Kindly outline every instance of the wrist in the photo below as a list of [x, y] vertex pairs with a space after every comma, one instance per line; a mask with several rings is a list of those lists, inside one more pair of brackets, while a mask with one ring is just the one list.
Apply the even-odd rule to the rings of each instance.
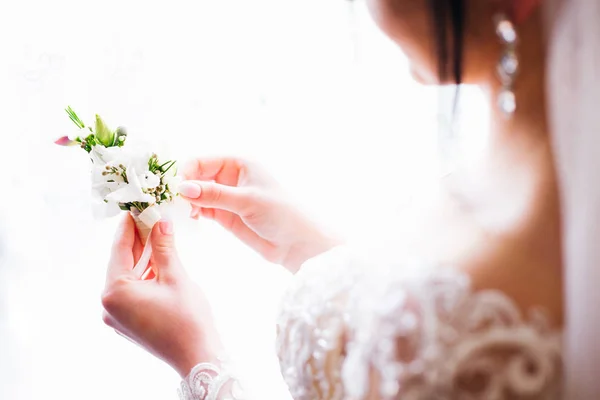
[[198, 350], [198, 351], [187, 354], [172, 364], [172, 368], [177, 372], [182, 379], [185, 379], [190, 373], [195, 366], [202, 363], [209, 363], [214, 364], [218, 363], [221, 352], [212, 350]]
[[202, 339], [193, 341], [192, 346], [186, 346], [187, 350], [182, 353], [171, 365], [174, 370], [179, 374], [182, 379], [185, 379], [193, 368], [200, 363], [208, 363], [217, 364], [224, 354], [225, 351], [223, 346], [215, 329], [211, 329], [209, 336], [205, 332]]
[[328, 251], [333, 248], [342, 244], [344, 242], [339, 238], [322, 233], [315, 234], [311, 235], [310, 234], [311, 240], [307, 242], [299, 243], [291, 247], [287, 257], [284, 259], [283, 266], [291, 272], [295, 274], [306, 261]]

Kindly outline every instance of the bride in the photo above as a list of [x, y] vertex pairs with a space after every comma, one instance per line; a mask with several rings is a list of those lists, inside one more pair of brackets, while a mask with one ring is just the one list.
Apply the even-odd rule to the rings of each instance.
[[[581, 283], [592, 258], [572, 247], [574, 236], [591, 252], [594, 246], [584, 242], [586, 225], [575, 204], [585, 198], [585, 188], [568, 180], [579, 172], [571, 167], [578, 161], [591, 167], [594, 156], [569, 145], [569, 135], [581, 132], [580, 147], [591, 133], [583, 124], [593, 124], [592, 108], [576, 96], [559, 96], [576, 90], [564, 84], [565, 72], [576, 61], [570, 40], [586, 27], [596, 29], [599, 6], [597, 0], [573, 0], [554, 7], [539, 0], [369, 0], [370, 11], [380, 27], [409, 57], [414, 77], [425, 84], [476, 84], [487, 94], [492, 114], [492, 135], [484, 157], [476, 163], [458, 169], [410, 237], [395, 238], [399, 245], [386, 254], [350, 249], [334, 237], [329, 236], [289, 204], [272, 178], [257, 165], [233, 158], [199, 159], [185, 169], [180, 192], [193, 206], [192, 218], [212, 218], [270, 261], [296, 274], [282, 305], [278, 328], [277, 350], [282, 372], [294, 399], [557, 399], [565, 393], [563, 374], [566, 366], [578, 400], [594, 398], [600, 392], [592, 379], [577, 381], [577, 364], [567, 364], [563, 342], [565, 317], [582, 304], [587, 292], [563, 292], [565, 276]], [[228, 363], [204, 294], [188, 277], [173, 245], [173, 229], [170, 221], [160, 221], [152, 232], [153, 264], [158, 276], [143, 282], [131, 272], [142, 250], [131, 216], [123, 219], [112, 252], [103, 299], [105, 323], [171, 365], [182, 376], [180, 399], [244, 398]], [[593, 328], [577, 310], [574, 329], [581, 329], [592, 344]], [[585, 92], [584, 80], [595, 75], [579, 65], [579, 91]], [[560, 118], [566, 108], [582, 120], [578, 126]], [[590, 377], [595, 369], [592, 356], [581, 376]], [[374, 190], [365, 184], [356, 190]], [[596, 211], [587, 215], [597, 221]]]

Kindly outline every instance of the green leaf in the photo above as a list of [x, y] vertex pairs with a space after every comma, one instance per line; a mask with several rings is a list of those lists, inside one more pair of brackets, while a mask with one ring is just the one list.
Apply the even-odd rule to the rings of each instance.
[[149, 169], [149, 171], [153, 173], [158, 169], [158, 160], [155, 154], [153, 154], [149, 159], [148, 163]]
[[96, 114], [95, 125], [95, 131], [96, 139], [102, 144], [106, 147], [112, 147], [114, 143], [115, 137], [115, 133], [108, 128], [108, 127], [99, 115]]
[[69, 117], [76, 126], [81, 129], [85, 127], [85, 125], [83, 122], [70, 106], [68, 106], [65, 110]]

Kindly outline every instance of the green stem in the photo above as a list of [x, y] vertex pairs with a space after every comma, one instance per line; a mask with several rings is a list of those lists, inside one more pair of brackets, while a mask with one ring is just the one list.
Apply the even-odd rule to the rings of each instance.
[[[176, 161], [172, 161], [171, 163], [166, 170], [162, 171], [164, 175], [165, 174], [166, 174], [173, 165], [175, 165]], [[161, 167], [162, 169], [162, 166]]]

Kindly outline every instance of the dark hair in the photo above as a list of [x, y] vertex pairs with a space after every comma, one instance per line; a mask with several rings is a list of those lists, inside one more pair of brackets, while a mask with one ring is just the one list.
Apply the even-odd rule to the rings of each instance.
[[452, 76], [456, 84], [462, 83], [462, 73], [464, 46], [465, 14], [465, 0], [429, 0], [429, 5], [432, 12], [434, 33], [436, 39], [439, 73], [439, 79], [444, 82], [449, 78], [451, 69]]

